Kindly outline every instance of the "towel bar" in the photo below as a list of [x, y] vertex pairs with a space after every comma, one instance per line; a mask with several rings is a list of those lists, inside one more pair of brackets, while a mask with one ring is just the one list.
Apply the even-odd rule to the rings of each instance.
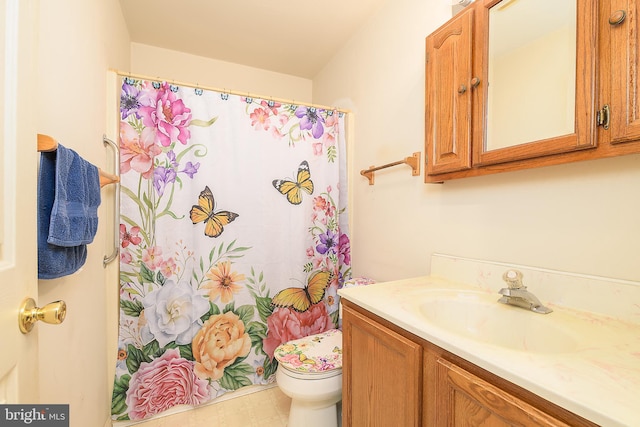
[[412, 176], [420, 176], [420, 162], [421, 152], [414, 152], [412, 156], [407, 157], [402, 160], [386, 164], [378, 167], [372, 166], [369, 169], [360, 171], [360, 174], [365, 177], [369, 180], [369, 185], [374, 185], [374, 172], [382, 169], [402, 164], [408, 164], [412, 169]]
[[[109, 256], [105, 256], [103, 260], [103, 267], [106, 267], [111, 262], [118, 257], [119, 251], [119, 241], [120, 237], [119, 232], [119, 223], [120, 203], [119, 192], [120, 188], [119, 179], [115, 182], [116, 186], [114, 197], [114, 210], [113, 219], [114, 238], [114, 248], [112, 252]], [[114, 154], [114, 160], [115, 176], [119, 177], [120, 173], [120, 163], [119, 146], [105, 135], [103, 135], [103, 145], [109, 145], [113, 148]]]
[[[58, 142], [54, 138], [48, 135], [41, 134], [37, 134], [37, 152], [49, 152], [57, 150]], [[99, 174], [100, 187], [114, 183], [119, 182], [119, 176], [110, 174], [101, 170], [102, 169], [98, 168]]]

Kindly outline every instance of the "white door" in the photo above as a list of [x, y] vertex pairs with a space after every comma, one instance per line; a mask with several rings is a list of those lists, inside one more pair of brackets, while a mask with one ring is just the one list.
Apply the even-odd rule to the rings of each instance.
[[37, 336], [38, 325], [30, 334], [21, 334], [18, 325], [18, 313], [21, 302], [27, 297], [37, 298], [36, 201], [37, 166], [36, 135], [33, 96], [36, 92], [36, 82], [34, 70], [36, 30], [35, 21], [37, 0], [0, 0], [0, 344], [0, 403], [38, 403]]

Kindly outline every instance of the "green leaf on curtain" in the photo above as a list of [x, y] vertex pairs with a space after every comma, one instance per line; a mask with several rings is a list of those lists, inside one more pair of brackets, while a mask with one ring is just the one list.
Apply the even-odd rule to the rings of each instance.
[[252, 349], [253, 347], [256, 355], [260, 355], [261, 354], [266, 356], [266, 353], [263, 348], [263, 340], [257, 340], [254, 345], [253, 342], [253, 335], [252, 338]]
[[141, 302], [137, 301], [120, 300], [120, 306], [123, 311], [126, 315], [135, 317], [139, 317], [140, 313], [145, 309]]
[[244, 324], [246, 325], [251, 321], [254, 316], [254, 307], [250, 305], [243, 305], [232, 311], [238, 315]]
[[225, 306], [222, 312], [225, 313], [229, 312], [230, 311], [234, 312], [235, 306], [235, 302], [233, 301], [231, 302]]
[[204, 322], [208, 320], [211, 316], [220, 314], [220, 310], [217, 305], [216, 305], [211, 302], [210, 303], [210, 308], [208, 312], [203, 315], [200, 319]]
[[313, 264], [310, 262], [303, 266], [303, 271], [306, 273], [308, 273], [313, 270]]
[[122, 291], [134, 295], [141, 295], [138, 290], [135, 289], [131, 287], [127, 287], [123, 285], [122, 287]]
[[180, 352], [181, 357], [182, 357], [188, 360], [193, 361], [195, 360], [192, 349], [191, 345], [179, 345], [178, 348]]
[[339, 310], [337, 310], [332, 313], [331, 313], [330, 317], [334, 325], [334, 328], [338, 328], [339, 324]]
[[145, 355], [145, 354], [142, 350], [137, 348], [134, 345], [130, 344], [127, 347], [127, 355], [126, 364], [129, 372], [132, 373], [136, 372], [142, 362], [151, 362], [151, 358]]
[[178, 349], [180, 353], [180, 356], [188, 360], [192, 361], [196, 360], [194, 358], [191, 344], [179, 345], [173, 341], [169, 343], [164, 347], [159, 349], [158, 353], [159, 353], [156, 357], [162, 356], [166, 350], [171, 349]]
[[267, 329], [265, 324], [258, 322], [253, 322], [247, 323], [247, 332], [251, 339], [252, 347], [261, 346], [262, 342], [267, 336]]
[[219, 117], [214, 117], [208, 121], [206, 121], [199, 119], [192, 119], [190, 123], [191, 125], [203, 127], [208, 127], [215, 123], [215, 122], [218, 118]]
[[263, 366], [264, 370], [264, 379], [267, 379], [272, 376], [276, 372], [278, 365], [278, 363], [276, 359], [271, 359], [267, 356], [265, 359]]
[[143, 196], [142, 201], [145, 205], [150, 211], [153, 211], [153, 204], [151, 200], [148, 197], [147, 193], [143, 193]]
[[222, 377], [219, 381], [220, 386], [228, 390], [236, 390], [242, 387], [254, 384], [248, 376], [255, 374], [254, 370], [248, 363], [239, 363], [226, 368]]
[[261, 320], [266, 323], [268, 318], [273, 312], [273, 307], [271, 303], [272, 299], [267, 297], [256, 297], [256, 304]]
[[154, 281], [154, 274], [144, 263], [140, 263], [140, 268], [139, 275], [142, 283], [153, 283]]
[[142, 351], [145, 356], [145, 360], [143, 361], [150, 362], [154, 358], [161, 356], [164, 352], [164, 349], [161, 350], [159, 344], [157, 340], [153, 340], [153, 341], [143, 347]]
[[158, 270], [156, 277], [156, 283], [160, 285], [160, 286], [164, 286], [166, 279], [163, 274], [159, 271]]
[[131, 376], [126, 374], [118, 378], [116, 378], [112, 395], [111, 412], [112, 415], [117, 415], [122, 413], [127, 410], [126, 399], [126, 393], [129, 387], [129, 383]]
[[335, 146], [329, 146], [327, 149], [327, 158], [328, 162], [333, 163], [334, 163], [336, 158], [337, 158], [337, 147]]
[[[137, 204], [140, 209], [142, 213], [146, 215], [146, 210], [144, 205], [137, 196], [137, 195], [125, 186], [121, 186], [120, 189], [121, 192], [128, 196], [128, 198]], [[121, 219], [130, 224], [131, 225], [135, 225], [135, 221], [127, 217], [121, 213]]]

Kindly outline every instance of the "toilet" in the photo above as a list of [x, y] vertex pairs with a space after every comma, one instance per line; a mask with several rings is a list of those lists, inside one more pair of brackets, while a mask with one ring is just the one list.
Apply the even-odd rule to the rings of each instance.
[[289, 416], [288, 427], [337, 427], [341, 424], [339, 420], [340, 415], [338, 407], [342, 397], [342, 332], [336, 328], [325, 332], [290, 341], [277, 347], [273, 356], [280, 362], [276, 372], [276, 382], [281, 391], [292, 399]]

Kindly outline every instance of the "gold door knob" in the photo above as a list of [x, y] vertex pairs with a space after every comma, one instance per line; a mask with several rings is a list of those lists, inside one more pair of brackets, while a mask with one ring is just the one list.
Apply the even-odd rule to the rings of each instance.
[[33, 328], [36, 322], [41, 320], [49, 324], [59, 324], [64, 321], [66, 314], [66, 303], [63, 301], [58, 301], [50, 303], [41, 308], [37, 308], [34, 298], [26, 298], [23, 302], [20, 308], [19, 315], [19, 325], [20, 331], [24, 334], [29, 333]]

